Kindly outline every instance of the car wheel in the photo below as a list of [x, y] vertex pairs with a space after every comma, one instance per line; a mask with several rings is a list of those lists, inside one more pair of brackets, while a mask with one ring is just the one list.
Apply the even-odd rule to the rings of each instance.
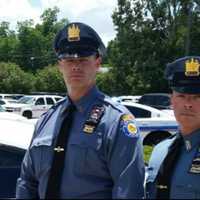
[[32, 117], [32, 112], [28, 111], [24, 111], [23, 114], [23, 116], [29, 119], [33, 118]]

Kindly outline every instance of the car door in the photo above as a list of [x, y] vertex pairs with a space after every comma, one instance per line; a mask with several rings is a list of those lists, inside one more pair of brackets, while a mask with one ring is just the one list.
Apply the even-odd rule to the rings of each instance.
[[32, 108], [33, 117], [36, 118], [40, 117], [43, 113], [47, 111], [48, 109], [45, 102], [44, 97], [40, 97], [38, 98], [37, 98]]
[[16, 183], [18, 176], [19, 178], [20, 173], [21, 163], [23, 159], [25, 152], [25, 150], [10, 146], [2, 145], [0, 144], [0, 189], [0, 198], [13, 198], [15, 197]]

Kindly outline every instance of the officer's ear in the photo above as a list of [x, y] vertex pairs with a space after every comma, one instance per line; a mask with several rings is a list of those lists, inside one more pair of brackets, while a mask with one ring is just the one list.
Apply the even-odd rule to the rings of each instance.
[[95, 60], [96, 58], [96, 67], [99, 69], [101, 66], [102, 60], [101, 56], [97, 55], [96, 56]]

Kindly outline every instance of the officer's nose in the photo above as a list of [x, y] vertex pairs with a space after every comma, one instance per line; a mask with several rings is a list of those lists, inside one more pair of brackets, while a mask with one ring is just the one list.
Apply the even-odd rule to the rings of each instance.
[[191, 98], [187, 98], [185, 101], [184, 106], [186, 110], [190, 110], [192, 107], [192, 101], [191, 103], [192, 99]]
[[190, 95], [188, 95], [185, 100], [185, 104], [184, 105], [185, 109], [192, 109], [193, 107], [194, 101], [194, 97]]
[[191, 104], [187, 104], [187, 102], [184, 106], [186, 110], [188, 110], [192, 109], [192, 105]]
[[80, 64], [81, 63], [77, 61], [75, 62], [74, 62], [72, 67], [72, 71], [80, 71], [81, 67]]

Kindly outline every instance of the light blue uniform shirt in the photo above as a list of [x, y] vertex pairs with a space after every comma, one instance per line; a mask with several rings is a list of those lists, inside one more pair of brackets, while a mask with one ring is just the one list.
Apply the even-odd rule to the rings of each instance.
[[[200, 184], [199, 186], [200, 180], [200, 129], [188, 135], [183, 137], [184, 142], [182, 144], [180, 153], [175, 165], [172, 175], [171, 179], [170, 192], [170, 199], [200, 199]], [[156, 179], [160, 168], [167, 154], [170, 147], [175, 139], [175, 136], [162, 142], [155, 147], [152, 153], [149, 163], [148, 170], [147, 169], [148, 175], [146, 183], [146, 190], [147, 198], [156, 198]]]
[[[184, 143], [181, 148], [181, 151], [179, 159], [177, 161], [172, 177], [170, 198], [187, 199], [200, 199], [200, 130], [198, 130], [193, 133], [189, 135], [183, 137], [184, 139]], [[197, 162], [196, 162], [192, 160], [197, 159]]]
[[[143, 154], [140, 134], [138, 129], [136, 128], [134, 119], [127, 119], [131, 116], [129, 111], [122, 105], [114, 102], [94, 87], [88, 94], [75, 103], [76, 109], [65, 156], [65, 165], [63, 173], [61, 188], [61, 198], [138, 198], [142, 198], [144, 195], [143, 180], [144, 182], [144, 171]], [[65, 100], [59, 103], [51, 109], [41, 118], [37, 124], [32, 141], [23, 161], [20, 178], [18, 178], [16, 196], [18, 198], [44, 198], [50, 169], [51, 167], [53, 149], [55, 145], [56, 137], [59, 132], [62, 120], [65, 116], [65, 110], [69, 105], [68, 97]], [[87, 120], [96, 105], [104, 107], [104, 113], [96, 129], [91, 133], [84, 132], [84, 128]]]

